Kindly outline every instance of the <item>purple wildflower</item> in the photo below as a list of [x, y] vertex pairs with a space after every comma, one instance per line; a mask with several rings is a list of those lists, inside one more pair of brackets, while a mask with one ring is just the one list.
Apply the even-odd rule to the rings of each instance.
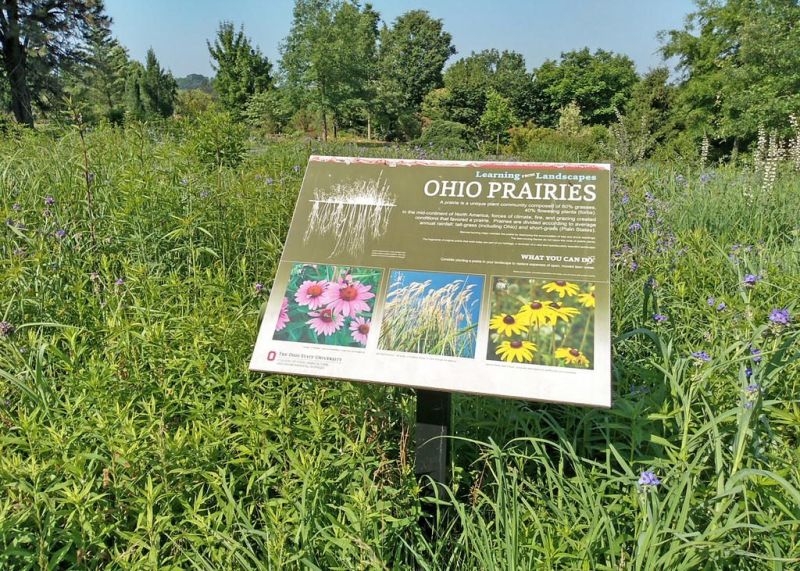
[[656, 476], [654, 472], [648, 470], [648, 471], [642, 471], [638, 482], [640, 486], [645, 487], [650, 486], [655, 487], [661, 484], [660, 479]]
[[12, 205], [12, 209], [15, 211], [20, 211], [22, 208], [20, 204], [19, 203], [15, 203]]
[[638, 232], [642, 227], [640, 223], [638, 222], [633, 222], [633, 223], [629, 225], [628, 230], [631, 232]]
[[272, 185], [274, 183], [274, 179], [272, 177], [268, 177], [265, 182], [266, 182], [267, 185]]
[[43, 216], [47, 218], [48, 217], [52, 216], [52, 212], [50, 209], [46, 208], [45, 208], [42, 213]]
[[10, 335], [15, 332], [15, 327], [10, 323], [6, 321], [0, 321], [0, 337], [6, 337]]
[[256, 294], [260, 294], [262, 293], [264, 289], [264, 285], [260, 282], [256, 282], [254, 285], [255, 292]]
[[64, 239], [66, 236], [66, 230], [62, 229], [58, 229], [54, 234], [56, 238], [60, 239]]
[[791, 319], [788, 309], [783, 308], [781, 309], [774, 309], [770, 312], [769, 319], [772, 323], [782, 325], [788, 325]]
[[716, 302], [715, 298], [712, 296], [711, 296], [707, 298], [707, 304], [710, 306], [714, 306]]
[[746, 367], [745, 372], [746, 378], [749, 379], [750, 379], [753, 373], [753, 371], [751, 367]]
[[753, 357], [751, 357], [754, 363], [759, 363], [762, 359], [761, 354], [761, 350], [757, 348], [753, 347], [751, 347], [750, 352], [752, 356]]
[[761, 386], [757, 383], [752, 383], [744, 388], [744, 397], [745, 401], [743, 406], [747, 409], [752, 409], [759, 396], [761, 392]]
[[199, 197], [202, 199], [205, 199], [209, 197], [210, 196], [210, 192], [208, 190], [204, 190], [199, 193]]
[[678, 184], [683, 185], [686, 183], [686, 177], [680, 174], [678, 174], [675, 178], [675, 180]]
[[668, 320], [668, 316], [661, 314], [657, 313], [653, 315], [653, 319], [658, 323], [664, 322]]
[[705, 184], [706, 183], [707, 183], [713, 179], [713, 174], [709, 173], [703, 173], [700, 177], [700, 182]]
[[300, 171], [301, 167], [299, 165], [295, 165], [292, 167], [294, 172], [297, 173]]
[[629, 203], [630, 199], [629, 195], [627, 193], [623, 193], [623, 195], [621, 201], [623, 205], [625, 205]]
[[182, 178], [180, 182], [180, 184], [184, 186], [188, 185], [188, 181], [189, 182], [187, 178]]
[[745, 286], [754, 287], [759, 280], [763, 279], [761, 275], [748, 274], [744, 276], [743, 282]]
[[16, 248], [13, 252], [14, 256], [21, 257], [25, 256], [26, 252], [27, 251], [23, 248]]
[[718, 311], [722, 311], [726, 309], [727, 307], [726, 303], [725, 302], [721, 302], [717, 305], [716, 310]]
[[635, 271], [638, 269], [639, 265], [636, 261], [631, 261], [630, 266], [631, 271]]
[[44, 198], [44, 202], [45, 206], [49, 207], [54, 205], [55, 204], [55, 200], [51, 195], [50, 197], [49, 195]]
[[115, 279], [114, 285], [117, 286], [123, 286], [125, 283], [125, 279], [121, 277], [116, 280]]
[[709, 362], [711, 360], [711, 356], [705, 351], [695, 351], [697, 352], [692, 352], [691, 356], [699, 361], [705, 362]]

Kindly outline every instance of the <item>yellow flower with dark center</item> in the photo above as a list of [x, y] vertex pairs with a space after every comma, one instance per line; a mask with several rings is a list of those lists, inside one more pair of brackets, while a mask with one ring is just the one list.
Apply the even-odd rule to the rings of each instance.
[[588, 367], [589, 365], [589, 360], [582, 352], [574, 348], [563, 347], [556, 350], [555, 357], [559, 359], [563, 359], [567, 364]]
[[579, 310], [575, 308], [566, 306], [558, 302], [549, 302], [548, 306], [554, 314], [557, 320], [559, 318], [566, 322], [568, 322], [573, 317], [580, 314]]
[[555, 280], [544, 285], [543, 288], [546, 292], [550, 293], [557, 292], [560, 298], [562, 298], [568, 295], [571, 296], [576, 295], [580, 289], [578, 285], [573, 283], [562, 280]]
[[504, 341], [496, 348], [496, 354], [503, 360], [509, 362], [516, 360], [520, 362], [532, 362], [534, 354], [537, 348], [535, 344], [529, 341], [517, 340], [511, 341]]
[[596, 300], [594, 290], [594, 286], [592, 286], [589, 292], [578, 294], [578, 300], [584, 307], [589, 308], [596, 308]]
[[495, 330], [500, 334], [509, 336], [528, 332], [528, 325], [524, 321], [513, 315], [503, 313], [493, 317], [489, 322], [490, 329]]
[[535, 300], [522, 306], [518, 314], [520, 320], [530, 326], [535, 326], [539, 327], [546, 324], [554, 324], [558, 316], [556, 312], [545, 302]]

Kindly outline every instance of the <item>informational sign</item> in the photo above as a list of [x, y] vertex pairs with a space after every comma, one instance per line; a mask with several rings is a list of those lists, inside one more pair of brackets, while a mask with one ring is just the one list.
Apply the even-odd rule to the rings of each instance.
[[610, 406], [610, 321], [609, 250], [610, 166], [606, 164], [571, 164], [375, 159], [311, 156], [250, 365], [252, 370], [371, 382], [535, 400], [603, 406]]

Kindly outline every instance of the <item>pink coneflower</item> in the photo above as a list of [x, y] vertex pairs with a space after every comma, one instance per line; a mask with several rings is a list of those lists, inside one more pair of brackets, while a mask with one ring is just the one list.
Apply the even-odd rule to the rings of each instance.
[[322, 299], [322, 303], [345, 316], [355, 317], [358, 312], [365, 311], [369, 311], [371, 306], [365, 301], [376, 296], [368, 290], [373, 286], [366, 286], [359, 282], [352, 282], [341, 280], [337, 283], [330, 283]]
[[351, 335], [354, 340], [366, 346], [371, 324], [371, 320], [366, 320], [362, 317], [357, 317], [351, 321], [349, 327], [351, 331]]
[[330, 335], [334, 333], [343, 326], [344, 316], [336, 312], [331, 308], [323, 308], [319, 312], [313, 311], [308, 314], [313, 318], [305, 322], [319, 335]]
[[330, 288], [330, 282], [324, 281], [314, 281], [306, 280], [299, 287], [295, 295], [295, 299], [298, 304], [307, 306], [311, 309], [317, 309], [326, 303], [323, 300], [324, 295]]
[[289, 321], [288, 310], [288, 298], [284, 297], [282, 303], [279, 315], [275, 329], [275, 331], [279, 331], [283, 329]]

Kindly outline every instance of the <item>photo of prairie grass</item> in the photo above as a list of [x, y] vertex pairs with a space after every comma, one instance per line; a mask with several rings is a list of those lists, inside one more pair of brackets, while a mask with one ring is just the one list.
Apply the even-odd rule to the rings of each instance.
[[470, 358], [474, 357], [478, 320], [484, 280], [479, 276], [402, 270], [391, 272], [387, 297], [382, 320], [379, 348], [384, 350]]
[[381, 269], [330, 265], [297, 263], [292, 268], [273, 336], [275, 340], [314, 343], [350, 347], [365, 347], [369, 336], [375, 298], [382, 275]]
[[593, 365], [595, 295], [594, 284], [557, 279], [549, 280], [510, 277], [493, 277], [490, 298], [489, 337], [487, 355], [489, 360], [574, 368], [592, 369]]

